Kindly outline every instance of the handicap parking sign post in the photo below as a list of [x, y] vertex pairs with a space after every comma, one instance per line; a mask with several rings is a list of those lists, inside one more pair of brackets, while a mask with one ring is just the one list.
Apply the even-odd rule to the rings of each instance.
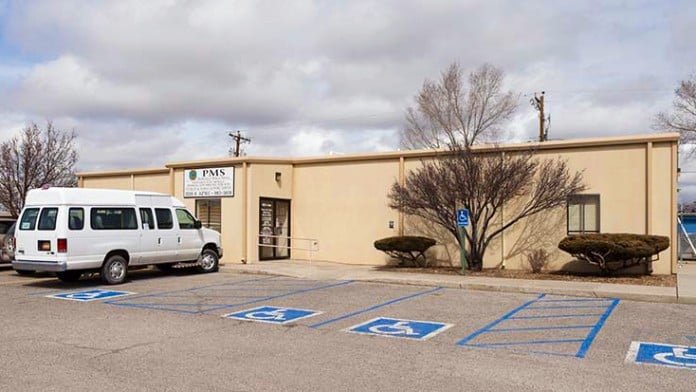
[[397, 319], [391, 318], [379, 317], [349, 328], [346, 331], [350, 332], [373, 335], [404, 338], [419, 340], [425, 340], [451, 327], [452, 324], [443, 323], [428, 321], [424, 321]]
[[270, 323], [277, 324], [283, 324], [301, 319], [315, 316], [323, 312], [303, 309], [288, 308], [267, 306], [263, 306], [223, 315], [223, 317], [232, 319]]
[[461, 247], [460, 251], [461, 259], [461, 270], [462, 274], [465, 274], [466, 264], [466, 252], [465, 248], [466, 240], [466, 228], [469, 224], [469, 209], [458, 209], [457, 212], [457, 223], [460, 229], [460, 241]]
[[631, 344], [625, 361], [638, 364], [649, 364], [677, 368], [696, 370], [696, 347], [644, 342], [637, 342], [633, 341]]

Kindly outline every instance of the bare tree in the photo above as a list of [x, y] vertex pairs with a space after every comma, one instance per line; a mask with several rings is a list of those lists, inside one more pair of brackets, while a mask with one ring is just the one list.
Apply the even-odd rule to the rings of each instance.
[[51, 122], [48, 122], [45, 131], [40, 130], [36, 124], [32, 124], [23, 129], [20, 135], [2, 143], [0, 147], [0, 202], [12, 216], [17, 217], [22, 209], [27, 192], [31, 189], [46, 186], [76, 186], [74, 167], [78, 159], [74, 144], [76, 136], [74, 131], [68, 132], [55, 129]]
[[667, 131], [679, 132], [681, 135], [682, 142], [689, 143], [696, 143], [696, 73], [688, 80], [681, 81], [679, 87], [675, 91], [675, 97], [673, 103], [673, 111], [670, 113], [660, 112], [656, 117], [654, 126], [659, 129]]
[[415, 98], [416, 106], [407, 109], [406, 117], [407, 123], [401, 135], [401, 147], [412, 149], [427, 148], [445, 148], [457, 145], [469, 146], [482, 139], [495, 137], [501, 125], [513, 115], [518, 105], [518, 95], [511, 92], [501, 92], [504, 76], [501, 70], [489, 64], [484, 64], [468, 76], [468, 91], [462, 76], [463, 72], [459, 64], [453, 63], [442, 74], [439, 81], [425, 80], [421, 90]]
[[[455, 215], [458, 208], [468, 208], [470, 213], [470, 224], [465, 239], [467, 246], [467, 264], [471, 269], [478, 270], [482, 269], [484, 254], [491, 241], [518, 221], [546, 210], [551, 210], [565, 205], [568, 197], [585, 189], [581, 173], [571, 173], [565, 161], [558, 159], [540, 160], [534, 157], [532, 152], [506, 153], [498, 149], [478, 153], [468, 147], [456, 147], [430, 161], [423, 161], [423, 167], [408, 173], [404, 185], [394, 183], [389, 195], [390, 207], [435, 223], [446, 229], [462, 245]], [[506, 209], [504, 224], [500, 225], [500, 215], [505, 205]], [[517, 206], [514, 211], [507, 207]]]

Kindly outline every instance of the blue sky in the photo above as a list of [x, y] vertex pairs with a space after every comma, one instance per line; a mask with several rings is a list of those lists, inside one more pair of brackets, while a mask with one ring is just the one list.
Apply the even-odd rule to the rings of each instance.
[[[13, 1], [0, 0], [0, 138], [6, 140], [31, 121], [41, 124], [50, 119], [61, 129], [75, 129], [79, 135], [80, 171], [162, 166], [165, 162], [226, 156], [231, 145], [227, 132], [240, 129], [253, 141], [244, 147], [249, 155], [296, 156], [395, 150], [398, 146], [398, 132], [404, 124], [404, 112], [426, 78], [434, 79], [454, 60], [470, 71], [487, 61], [506, 71], [506, 88], [520, 93], [520, 107], [505, 136], [508, 141], [533, 140], [537, 131], [536, 111], [526, 102], [538, 91], [546, 90], [546, 107], [551, 116], [550, 138], [563, 139], [651, 133], [652, 120], [657, 112], [669, 109], [677, 82], [696, 72], [696, 52], [692, 43], [696, 32], [696, 7], [691, 0], [633, 1], [500, 1], [397, 0], [365, 1], [296, 0], [292, 1], [226, 0]], [[682, 189], [696, 198], [696, 187], [686, 173]]]

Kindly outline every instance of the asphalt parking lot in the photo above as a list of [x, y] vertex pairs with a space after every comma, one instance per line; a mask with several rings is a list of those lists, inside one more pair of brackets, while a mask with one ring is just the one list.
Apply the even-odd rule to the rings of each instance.
[[[0, 271], [0, 353], [4, 363], [0, 369], [0, 390], [280, 390], [621, 390], [693, 390], [696, 384], [696, 352], [688, 348], [696, 345], [696, 312], [693, 305], [642, 303], [622, 300], [489, 292], [445, 288], [392, 285], [350, 281], [316, 280], [223, 273], [202, 275], [183, 272], [163, 273], [147, 270], [133, 272], [128, 283], [117, 286], [102, 286], [97, 278], [66, 284], [48, 276], [21, 277], [6, 269]], [[632, 342], [652, 342], [684, 347], [674, 368], [656, 364], [637, 364], [627, 358]]]

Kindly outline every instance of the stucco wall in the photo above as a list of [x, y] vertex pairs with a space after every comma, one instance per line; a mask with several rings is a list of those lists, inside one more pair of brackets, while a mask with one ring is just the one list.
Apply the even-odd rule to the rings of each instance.
[[132, 189], [132, 183], [130, 175], [122, 175], [120, 176], [94, 177], [84, 178], [82, 182], [82, 188], [88, 188], [125, 189], [125, 190]]
[[[450, 234], [438, 227], [413, 217], [403, 216], [389, 207], [388, 193], [393, 183], [401, 180], [403, 175], [420, 168], [423, 159], [432, 159], [428, 152], [407, 152], [290, 160], [254, 158], [172, 164], [172, 174], [167, 170], [160, 172], [147, 171], [90, 173], [80, 179], [82, 187], [150, 190], [167, 193], [171, 191], [193, 211], [196, 199], [183, 199], [184, 168], [235, 166], [235, 197], [222, 198], [222, 244], [225, 249], [224, 262], [258, 262], [259, 199], [263, 197], [291, 200], [291, 234], [293, 238], [311, 238], [319, 240], [319, 251], [313, 255], [313, 259], [356, 264], [386, 264], [389, 260], [384, 254], [374, 249], [373, 243], [376, 239], [400, 234], [429, 235], [439, 241], [429, 254], [437, 263], [458, 265], [460, 256], [457, 243]], [[538, 159], [565, 159], [572, 170], [582, 171], [588, 189], [583, 193], [600, 195], [600, 232], [620, 232], [658, 234], [676, 238], [676, 134], [638, 137], [545, 143], [535, 148]], [[587, 269], [586, 265], [573, 262], [571, 257], [557, 249], [557, 244], [567, 234], [566, 210], [565, 206], [516, 223], [492, 242], [484, 260], [484, 267], [527, 268], [526, 256], [532, 249], [543, 248], [550, 252], [550, 268]], [[675, 273], [676, 249], [672, 247], [660, 255], [660, 260], [653, 264], [654, 273]], [[516, 205], [506, 205], [494, 225], [504, 224], [515, 213]], [[309, 253], [293, 249], [293, 258], [308, 259]], [[514, 154], [517, 147], [512, 146], [505, 154]], [[275, 172], [281, 173], [281, 181], [276, 181]]]
[[[295, 165], [293, 211], [293, 236], [319, 239], [320, 250], [314, 258], [352, 264], [384, 264], [387, 258], [373, 247], [373, 243], [377, 239], [398, 234], [398, 213], [388, 207], [387, 194], [393, 182], [397, 180], [399, 175], [399, 160], [348, 163]], [[389, 229], [389, 221], [394, 221], [394, 229]]]
[[[296, 220], [294, 214], [293, 189], [293, 168], [291, 164], [275, 164], [253, 163], [249, 165], [247, 185], [248, 187], [247, 196], [248, 194], [247, 213], [248, 218], [247, 229], [247, 236], [246, 243], [248, 256], [250, 260], [259, 260], [259, 231], [260, 227], [259, 218], [259, 207], [261, 198], [269, 198], [291, 200], [291, 209], [290, 213], [291, 219], [291, 237], [298, 237], [292, 226], [292, 222]], [[291, 250], [292, 257], [302, 258], [300, 251]], [[276, 182], [275, 177], [276, 172], [280, 173], [280, 180]]]

